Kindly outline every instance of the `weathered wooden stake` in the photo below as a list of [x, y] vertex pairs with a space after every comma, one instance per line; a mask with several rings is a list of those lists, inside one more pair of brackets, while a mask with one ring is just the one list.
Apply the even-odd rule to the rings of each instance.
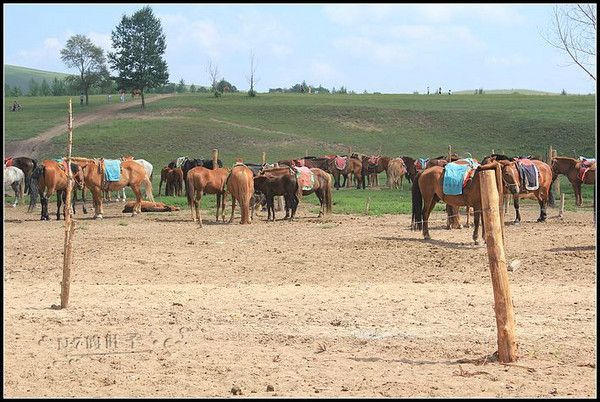
[[513, 304], [509, 285], [506, 259], [504, 250], [502, 224], [500, 212], [499, 196], [496, 184], [495, 170], [485, 170], [481, 172], [481, 194], [486, 243], [494, 295], [498, 340], [498, 357], [500, 362], [505, 363], [514, 362], [517, 358], [517, 347], [515, 338]]
[[452, 149], [451, 145], [448, 145], [448, 162], [451, 162], [452, 156]]
[[262, 153], [262, 165], [266, 164], [266, 153], [264, 150]]
[[70, 289], [70, 281], [72, 257], [72, 243], [75, 227], [71, 214], [72, 213], [71, 202], [73, 182], [73, 178], [71, 169], [72, 137], [73, 124], [72, 111], [72, 101], [70, 98], [69, 102], [68, 121], [67, 126], [68, 130], [67, 153], [67, 165], [68, 183], [66, 191], [66, 199], [64, 204], [65, 212], [65, 233], [63, 257], [63, 276], [61, 284], [61, 308], [68, 308]]
[[213, 168], [211, 169], [216, 169], [218, 166], [218, 149], [214, 149], [212, 150], [212, 154]]
[[[561, 193], [560, 184], [560, 179], [557, 178], [557, 180], [555, 180], [554, 185], [555, 194], [563, 194]], [[553, 149], [553, 152], [552, 157], [555, 158], [558, 156], [557, 150]]]
[[369, 213], [370, 206], [371, 200], [371, 198], [370, 195], [367, 199], [365, 206], [365, 215], [368, 215]]
[[[274, 206], [276, 211], [281, 211], [283, 208], [282, 204], [283, 196], [275, 196], [275, 201], [276, 199], [275, 206]], [[275, 163], [275, 167], [279, 167], [279, 163]]]

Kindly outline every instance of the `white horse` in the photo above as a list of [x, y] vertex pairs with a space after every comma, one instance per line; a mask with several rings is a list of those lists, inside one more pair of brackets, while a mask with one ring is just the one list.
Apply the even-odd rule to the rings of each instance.
[[6, 191], [7, 186], [11, 186], [15, 193], [15, 200], [13, 206], [15, 208], [19, 200], [24, 204], [24, 196], [25, 180], [25, 176], [22, 170], [18, 168], [13, 166], [8, 167], [4, 166], [4, 191]]
[[[135, 159], [134, 161], [140, 164], [144, 167], [147, 176], [150, 180], [151, 181], [152, 179], [153, 165], [147, 161], [143, 159]], [[125, 188], [121, 189], [123, 190], [117, 192], [117, 201], [127, 202], [126, 201]], [[150, 200], [150, 201], [154, 202], [153, 196]]]

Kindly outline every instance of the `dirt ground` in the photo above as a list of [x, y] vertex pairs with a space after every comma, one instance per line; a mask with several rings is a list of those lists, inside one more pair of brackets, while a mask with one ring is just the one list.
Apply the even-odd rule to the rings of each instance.
[[548, 223], [535, 223], [539, 209], [524, 206], [521, 226], [506, 225], [507, 260], [518, 266], [509, 275], [514, 307], [519, 360], [510, 366], [493, 361], [498, 339], [486, 245], [473, 246], [470, 229], [446, 231], [444, 215], [435, 212], [430, 241], [409, 230], [410, 215], [380, 217], [333, 215], [321, 221], [302, 204], [297, 222], [266, 223], [264, 214], [250, 225], [216, 223], [207, 214], [202, 230], [190, 220], [189, 212], [121, 214], [122, 204], [107, 204], [104, 219], [96, 221], [78, 211], [69, 309], [57, 310], [51, 306], [60, 304], [64, 221], [39, 222], [39, 211], [27, 214], [24, 207], [4, 206], [4, 397], [110, 396], [255, 397], [596, 397], [596, 233], [590, 208], [568, 213], [560, 220], [555, 209], [550, 209]]

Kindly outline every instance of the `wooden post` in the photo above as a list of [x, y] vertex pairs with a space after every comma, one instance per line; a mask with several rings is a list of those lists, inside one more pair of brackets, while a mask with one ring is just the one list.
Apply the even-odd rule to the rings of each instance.
[[[560, 188], [560, 180], [558, 177], [557, 179], [554, 183], [554, 188], [555, 192], [557, 195], [560, 194], [562, 195]], [[558, 156], [557, 152], [558, 151], [554, 149], [552, 152], [553, 152], [552, 157], [555, 158]]]
[[213, 170], [217, 168], [218, 166], [218, 149], [213, 149], [212, 152]]
[[67, 153], [67, 165], [68, 183], [66, 191], [66, 199], [64, 204], [65, 212], [65, 233], [63, 259], [63, 276], [61, 284], [61, 308], [68, 308], [70, 289], [70, 281], [72, 257], [72, 242], [75, 226], [74, 222], [71, 216], [71, 202], [73, 182], [73, 178], [71, 169], [72, 137], [73, 124], [72, 113], [72, 99], [69, 100], [68, 122], [67, 126], [68, 130]]
[[495, 154], [494, 149], [492, 149], [492, 154]]
[[505, 363], [514, 362], [517, 358], [517, 347], [515, 338], [513, 304], [509, 285], [506, 259], [504, 250], [502, 224], [500, 212], [499, 196], [496, 184], [495, 170], [485, 170], [480, 172], [481, 181], [480, 186], [485, 233], [485, 237], [494, 295], [498, 340], [498, 357], [500, 362]]
[[452, 154], [452, 150], [451, 145], [448, 145], [448, 162], [451, 162], [452, 156], [451, 158]]
[[264, 150], [262, 153], [262, 165], [265, 165], [266, 163], [266, 153]]

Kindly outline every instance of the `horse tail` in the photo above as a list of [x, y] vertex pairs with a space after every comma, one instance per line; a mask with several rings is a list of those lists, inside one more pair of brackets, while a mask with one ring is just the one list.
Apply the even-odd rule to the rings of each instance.
[[154, 202], [155, 202], [153, 195], [152, 183], [148, 176], [146, 175], [144, 178], [143, 182], [145, 185], [146, 197], [149, 201]]
[[188, 174], [186, 180], [186, 195], [189, 207], [193, 209], [194, 207], [194, 190], [195, 190], [194, 186], [193, 177]]
[[44, 165], [38, 165], [33, 171], [31, 175], [30, 184], [30, 204], [28, 210], [28, 212], [32, 210], [35, 206], [37, 201], [37, 197], [39, 192], [38, 185], [38, 181], [40, 177], [44, 175]]
[[327, 213], [332, 213], [332, 179], [330, 175], [326, 173], [326, 181], [327, 181], [325, 190], [326, 210]]
[[422, 228], [422, 220], [423, 216], [422, 212], [423, 206], [423, 199], [421, 191], [419, 185], [419, 179], [421, 175], [419, 172], [414, 178], [412, 184], [412, 220], [411, 229], [414, 230], [418, 229], [421, 230]]

